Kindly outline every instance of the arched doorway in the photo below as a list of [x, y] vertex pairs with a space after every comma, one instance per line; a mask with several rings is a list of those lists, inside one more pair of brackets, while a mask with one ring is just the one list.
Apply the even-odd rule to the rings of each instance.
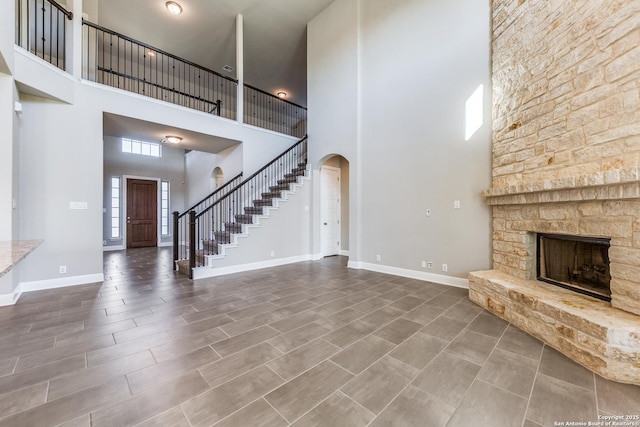
[[219, 167], [215, 167], [217, 168], [214, 168], [211, 174], [211, 191], [214, 191], [219, 188], [224, 184], [224, 175], [222, 169]]
[[320, 247], [322, 256], [349, 255], [349, 163], [344, 157], [337, 155], [328, 158], [320, 167]]

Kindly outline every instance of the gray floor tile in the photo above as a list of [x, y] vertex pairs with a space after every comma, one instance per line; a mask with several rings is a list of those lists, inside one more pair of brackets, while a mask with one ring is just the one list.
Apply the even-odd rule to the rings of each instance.
[[501, 338], [497, 346], [498, 348], [509, 351], [513, 353], [539, 361], [543, 348], [543, 343], [525, 332], [512, 325], [510, 325]]
[[585, 368], [565, 356], [556, 350], [548, 346], [545, 346], [540, 363], [539, 371], [543, 374], [590, 390], [594, 390], [594, 374]]
[[356, 320], [324, 336], [323, 339], [337, 346], [344, 348], [364, 337], [368, 335], [376, 329], [377, 327], [360, 320]]
[[386, 306], [360, 318], [360, 320], [376, 327], [377, 328], [381, 327], [390, 322], [398, 318], [403, 315], [405, 311], [395, 308], [388, 306]]
[[421, 332], [446, 341], [451, 341], [466, 327], [467, 323], [442, 316], [440, 316], [425, 326], [421, 331]]
[[594, 392], [542, 374], [538, 374], [533, 389], [526, 418], [544, 426], [552, 425], [556, 422], [572, 421], [576, 422], [581, 421], [597, 421], [596, 401]]
[[481, 365], [485, 362], [494, 348], [497, 342], [497, 339], [481, 334], [467, 330], [463, 330], [446, 348], [445, 351], [466, 359], [476, 364]]
[[426, 325], [432, 321], [444, 312], [445, 312], [445, 309], [438, 307], [424, 304], [406, 313], [401, 317], [409, 320]]
[[388, 403], [392, 401], [419, 372], [418, 370], [387, 356], [376, 363], [363, 372], [343, 387], [341, 391], [370, 411], [375, 414], [380, 413]]
[[280, 387], [265, 396], [265, 398], [287, 421], [292, 422], [303, 415], [322, 401], [331, 395], [354, 376], [345, 370], [332, 362], [326, 361], [292, 380]]
[[421, 324], [402, 318], [393, 321], [380, 329], [373, 334], [376, 336], [382, 338], [397, 345], [399, 344], [418, 331], [423, 327]]
[[269, 326], [262, 326], [260, 327], [227, 339], [214, 343], [212, 346], [215, 351], [223, 357], [227, 356], [258, 344], [276, 336], [280, 333]]
[[370, 412], [340, 392], [336, 392], [297, 421], [291, 426], [296, 427], [328, 426], [335, 427], [356, 427], [368, 425], [375, 416]]
[[537, 370], [537, 363], [531, 359], [526, 358], [500, 349], [495, 349], [482, 368], [477, 378], [524, 398], [528, 399], [534, 382]]
[[596, 376], [596, 386], [598, 401], [598, 408], [602, 411], [611, 414], [621, 414], [630, 415], [635, 414], [640, 415], [640, 386], [619, 383], [607, 380], [597, 375]]
[[527, 399], [512, 394], [482, 381], [475, 381], [448, 423], [447, 427], [467, 427], [473, 425], [481, 426], [504, 427], [520, 426], [522, 424], [527, 406]]
[[474, 320], [478, 315], [484, 311], [480, 306], [466, 304], [459, 302], [444, 312], [445, 316], [464, 322], [470, 322]]
[[241, 426], [262, 427], [285, 427], [289, 424], [263, 399], [259, 399], [230, 416], [214, 426], [219, 427], [237, 427]]
[[[89, 427], [98, 425], [195, 427], [216, 422], [221, 426], [284, 426], [296, 421], [300, 425], [383, 425], [404, 426], [505, 425], [513, 421], [515, 427], [550, 427], [552, 421], [595, 420], [595, 416], [638, 413], [638, 387], [602, 380], [556, 352], [530, 336], [488, 314], [466, 297], [466, 290], [369, 271], [348, 269], [345, 257], [338, 257], [194, 281], [173, 273], [170, 248], [148, 248], [105, 253], [105, 283], [24, 294], [15, 306], [0, 308], [0, 341], [6, 358], [0, 360], [0, 425], [57, 425], [61, 427]], [[525, 422], [517, 416], [530, 394]]]
[[419, 333], [412, 336], [394, 349], [389, 355], [417, 369], [421, 370], [439, 354], [446, 346], [447, 342], [434, 337], [429, 336], [425, 334]]
[[469, 330], [496, 338], [500, 338], [509, 324], [505, 321], [494, 315], [489, 313], [483, 313], [476, 317], [468, 326]]
[[209, 426], [223, 419], [249, 404], [280, 385], [283, 381], [279, 376], [265, 366], [261, 366], [220, 386], [196, 396], [182, 403], [181, 407], [192, 426], [197, 427]]
[[289, 380], [297, 376], [307, 370], [317, 365], [329, 357], [339, 352], [340, 348], [321, 339], [317, 339], [265, 364], [284, 379]]
[[203, 377], [211, 387], [216, 387], [245, 373], [257, 367], [282, 355], [282, 353], [267, 343], [261, 343], [261, 344], [231, 355], [225, 358], [216, 361], [199, 369], [199, 371]]
[[313, 322], [284, 334], [277, 336], [269, 340], [268, 343], [272, 345], [280, 351], [286, 353], [295, 349], [317, 338], [330, 332], [330, 330], [317, 323]]
[[135, 426], [137, 427], [163, 427], [167, 426], [176, 427], [191, 427], [188, 421], [182, 412], [179, 407], [175, 406], [169, 410], [151, 418]]
[[384, 339], [371, 335], [355, 343], [345, 349], [331, 358], [331, 360], [342, 367], [355, 375], [358, 374], [394, 348], [395, 345]]
[[447, 353], [441, 353], [432, 361], [412, 383], [415, 386], [424, 391], [429, 393], [453, 407], [456, 408], [462, 400], [481, 368], [480, 366], [468, 361]]
[[441, 427], [445, 426], [454, 412], [455, 408], [435, 398], [431, 395], [417, 388], [410, 385], [386, 407], [386, 408], [371, 424], [372, 427], [413, 427], [418, 426]]

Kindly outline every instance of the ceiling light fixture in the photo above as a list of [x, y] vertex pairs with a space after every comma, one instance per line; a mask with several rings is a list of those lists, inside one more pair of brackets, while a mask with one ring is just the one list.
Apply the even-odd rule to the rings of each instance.
[[287, 93], [283, 91], [279, 91], [278, 93], [277, 91], [277, 96], [280, 98], [285, 98], [287, 97]]
[[155, 57], [155, 55], [156, 55], [154, 51], [150, 50], [147, 53], [148, 56], [151, 57]]
[[182, 140], [182, 138], [178, 136], [174, 136], [168, 135], [165, 138], [165, 142], [176, 144], [180, 143]]
[[173, 14], [176, 15], [180, 14], [182, 11], [182, 7], [177, 2], [171, 1], [169, 1], [165, 4], [168, 11]]

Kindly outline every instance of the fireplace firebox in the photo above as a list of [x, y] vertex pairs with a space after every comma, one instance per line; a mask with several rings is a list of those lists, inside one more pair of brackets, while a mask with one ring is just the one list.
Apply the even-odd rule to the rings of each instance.
[[537, 279], [549, 283], [584, 294], [606, 301], [611, 301], [610, 283], [611, 279], [608, 253], [611, 239], [589, 237], [547, 234], [537, 234]]

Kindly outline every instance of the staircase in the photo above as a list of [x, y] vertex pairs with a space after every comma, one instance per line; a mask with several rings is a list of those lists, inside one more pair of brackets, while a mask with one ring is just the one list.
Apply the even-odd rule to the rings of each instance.
[[[250, 177], [218, 197], [211, 198], [212, 202], [200, 211], [190, 210], [180, 215], [174, 213], [174, 260], [178, 271], [193, 278], [193, 268], [208, 266], [211, 260], [225, 257], [225, 247], [237, 244], [237, 237], [241, 235], [246, 236], [248, 227], [256, 226], [256, 218], [263, 215], [281, 199], [291, 189], [292, 185], [299, 184], [301, 177], [306, 177], [307, 165], [306, 159], [307, 145], [307, 138], [305, 137]], [[179, 222], [179, 218], [185, 218], [184, 225]]]

